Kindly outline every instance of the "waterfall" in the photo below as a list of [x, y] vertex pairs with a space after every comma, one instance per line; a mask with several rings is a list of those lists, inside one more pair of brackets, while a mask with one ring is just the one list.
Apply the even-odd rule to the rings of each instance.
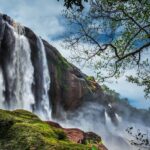
[[6, 102], [6, 108], [11, 110], [16, 109], [25, 109], [31, 111], [32, 111], [32, 106], [35, 102], [34, 97], [32, 91], [33, 75], [34, 69], [31, 62], [31, 51], [29, 43], [27, 39], [24, 35], [20, 35], [19, 32], [16, 31], [19, 31], [11, 28], [13, 31], [15, 39], [15, 45], [14, 49], [11, 50], [10, 60], [8, 61], [6, 66], [8, 82], [8, 87], [10, 95], [9, 98], [10, 96], [9, 104], [7, 104], [7, 99]]
[[112, 108], [112, 105], [110, 104], [108, 104], [108, 107]]
[[20, 36], [19, 34], [15, 34], [16, 42], [15, 47], [16, 53], [14, 57], [15, 58], [16, 58], [15, 66], [14, 67], [16, 66], [16, 76], [17, 74], [16, 81], [16, 94], [18, 107], [22, 105], [22, 108], [28, 110], [32, 110], [32, 105], [35, 103], [34, 98], [32, 91], [33, 75], [34, 69], [31, 62], [31, 58], [30, 53], [31, 55], [31, 50], [27, 39], [26, 37], [22, 35]]
[[[43, 43], [41, 39], [37, 37], [37, 48], [34, 49], [38, 55], [36, 59], [36, 64], [37, 62], [36, 68], [33, 64], [31, 57], [31, 50], [30, 45], [28, 40], [25, 36], [25, 29], [21, 25], [17, 23], [13, 23], [13, 26], [10, 25], [6, 22], [5, 22], [7, 26], [11, 32], [14, 39], [13, 43], [10, 46], [7, 51], [5, 49], [4, 53], [8, 55], [4, 56], [6, 57], [3, 61], [3, 71], [1, 67], [0, 70], [0, 108], [5, 109], [11, 110], [18, 109], [23, 109], [34, 112], [38, 115], [43, 119], [46, 120], [51, 118], [51, 113], [49, 96], [50, 84], [50, 79], [49, 72], [46, 55], [45, 48]], [[1, 72], [4, 72], [4, 77], [6, 78], [3, 78], [3, 73]]]
[[107, 111], [106, 109], [104, 114], [105, 116], [106, 126], [109, 131], [112, 131], [116, 129], [116, 128], [113, 122], [112, 121], [112, 120], [107, 112]]
[[115, 115], [119, 123], [122, 122], [122, 119], [116, 112]]
[[4, 102], [5, 100], [3, 92], [5, 91], [4, 81], [2, 71], [0, 67], [0, 109], [4, 108]]
[[45, 49], [43, 42], [41, 39], [42, 38], [37, 37], [37, 45], [39, 49], [38, 53], [39, 67], [40, 72], [39, 73], [41, 78], [39, 79], [41, 80], [40, 83], [40, 106], [37, 113], [42, 114], [42, 118], [49, 119], [51, 118], [51, 114], [50, 103], [49, 96], [48, 92], [50, 87], [50, 79], [48, 66], [47, 61]]
[[107, 125], [112, 124], [111, 119], [105, 109], [105, 115], [106, 123]]
[[13, 23], [14, 29], [19, 35], [23, 35], [25, 32], [24, 27], [21, 27], [23, 26], [19, 23], [14, 23], [16, 22]]

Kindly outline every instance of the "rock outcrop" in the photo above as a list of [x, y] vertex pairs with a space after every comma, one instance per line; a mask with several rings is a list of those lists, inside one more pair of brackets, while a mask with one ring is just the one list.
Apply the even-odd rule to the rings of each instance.
[[102, 140], [101, 137], [92, 132], [85, 132], [79, 129], [75, 128], [65, 128], [61, 127], [58, 123], [50, 121], [45, 122], [49, 124], [49, 125], [59, 129], [62, 129], [65, 133], [68, 139], [73, 142], [75, 143], [82, 144], [87, 144], [91, 146], [92, 147], [90, 148], [95, 147], [100, 150], [107, 150], [107, 148], [102, 144]]
[[[61, 118], [63, 117], [61, 112], [63, 111], [67, 112], [70, 111], [72, 112], [81, 106], [84, 102], [92, 99], [94, 101], [95, 97], [99, 96], [99, 100], [102, 93], [102, 89], [97, 83], [90, 80], [87, 75], [83, 74], [78, 68], [71, 64], [63, 57], [61, 55], [57, 50], [57, 49], [52, 46], [44, 40], [42, 40], [45, 49], [49, 72], [51, 80], [49, 94], [52, 111], [52, 116], [56, 118]], [[4, 78], [5, 88], [5, 102], [9, 107], [11, 99], [13, 94], [10, 90], [9, 79], [6, 66], [10, 60], [13, 56], [12, 52], [15, 46], [15, 39], [13, 31], [12, 33], [12, 28], [17, 31], [18, 34], [23, 35], [27, 38], [30, 45], [31, 51], [31, 62], [33, 66], [34, 70], [34, 83], [32, 83], [32, 90], [34, 94], [35, 100], [36, 101], [32, 108], [39, 109], [40, 105], [40, 95], [42, 95], [40, 88], [41, 84], [41, 76], [39, 50], [38, 41], [39, 39], [33, 31], [26, 27], [21, 27], [16, 23], [11, 18], [6, 15], [0, 14], [0, 42], [1, 40], [0, 49], [0, 64]]]

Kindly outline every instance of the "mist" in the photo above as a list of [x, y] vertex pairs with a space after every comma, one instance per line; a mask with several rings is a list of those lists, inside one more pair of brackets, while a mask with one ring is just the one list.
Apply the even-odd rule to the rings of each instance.
[[[120, 116], [116, 113], [115, 112], [116, 116], [117, 122], [113, 122], [109, 115], [108, 114], [106, 108], [102, 106], [97, 103], [90, 103], [90, 102], [85, 104], [82, 108], [78, 110], [74, 113], [73, 114], [69, 114], [68, 118], [63, 121], [57, 120], [63, 127], [70, 128], [78, 128], [85, 131], [90, 131], [94, 132], [102, 137], [103, 142], [109, 150], [118, 150], [122, 149], [123, 150], [137, 150], [139, 147], [131, 144], [131, 140], [133, 140], [133, 139], [126, 131], [127, 127], [132, 127], [135, 129], [141, 129], [143, 133], [145, 133], [150, 130], [149, 127], [144, 124], [144, 123], [137, 119], [137, 121], [130, 120], [130, 118], [125, 119]], [[140, 146], [140, 150], [149, 150], [149, 147], [143, 148], [145, 147], [141, 147]], [[110, 103], [108, 107], [112, 107]]]

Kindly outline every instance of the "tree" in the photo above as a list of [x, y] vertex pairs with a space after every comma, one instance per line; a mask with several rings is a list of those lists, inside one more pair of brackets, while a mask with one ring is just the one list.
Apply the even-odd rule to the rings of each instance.
[[[64, 0], [64, 5], [67, 9], [72, 8], [74, 7], [72, 6], [76, 6], [80, 9], [78, 10], [83, 10], [84, 6], [83, 7], [83, 2], [88, 2], [88, 0]], [[58, 0], [58, 1], [59, 1], [60, 0]]]
[[133, 127], [128, 127], [126, 130], [126, 131], [132, 138], [132, 139], [128, 141], [132, 144], [130, 145], [133, 145], [139, 148], [138, 150], [140, 150], [142, 148], [143, 149], [144, 148], [146, 150], [146, 149], [149, 150], [150, 148], [150, 143], [149, 134], [148, 130], [147, 133], [143, 133], [142, 130], [141, 132], [139, 128], [136, 132], [135, 132]]
[[140, 86], [145, 86], [145, 96], [148, 98], [150, 95], [150, 56], [150, 10], [149, 12], [150, 5], [150, 1], [148, 0], [91, 0], [88, 7], [80, 11], [75, 7], [70, 7], [73, 9], [68, 9], [64, 11], [64, 16], [66, 17], [69, 24], [70, 30], [67, 31], [67, 36], [65, 40], [66, 47], [72, 50], [73, 55], [73, 59], [81, 63], [81, 62], [92, 67], [96, 70], [97, 75], [97, 79], [101, 81], [114, 77], [118, 78], [119, 77], [128, 71], [134, 69], [136, 72], [127, 75], [127, 80]]

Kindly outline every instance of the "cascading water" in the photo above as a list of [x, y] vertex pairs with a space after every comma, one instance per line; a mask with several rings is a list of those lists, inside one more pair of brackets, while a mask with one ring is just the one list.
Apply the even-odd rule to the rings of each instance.
[[109, 128], [109, 126], [114, 126], [111, 120], [111, 119], [108, 114], [106, 110], [105, 111], [105, 116], [106, 124]]
[[7, 100], [5, 100], [6, 105], [5, 107], [10, 110], [19, 108], [24, 109], [31, 111], [32, 111], [32, 105], [35, 103], [34, 98], [32, 91], [33, 75], [34, 69], [32, 65], [30, 57], [31, 51], [27, 38], [23, 35], [20, 34], [21, 31], [23, 31], [23, 28], [22, 30], [20, 25], [19, 27], [19, 29], [20, 30], [11, 28], [14, 34], [15, 40], [15, 46], [13, 50], [11, 52], [11, 56], [6, 66], [8, 82], [8, 87], [10, 95], [9, 98], [10, 96], [9, 104], [7, 104]]
[[0, 109], [3, 108], [4, 108], [4, 102], [5, 100], [3, 92], [5, 91], [4, 83], [3, 80], [4, 82], [2, 71], [0, 67]]
[[[35, 70], [31, 57], [31, 50], [30, 45], [28, 40], [25, 36], [25, 29], [21, 25], [17, 23], [13, 23], [13, 26], [10, 25], [6, 22], [5, 22], [7, 27], [11, 32], [14, 38], [13, 45], [15, 46], [11, 46], [11, 50], [10, 47], [7, 52], [8, 52], [6, 57], [3, 61], [3, 71], [1, 67], [0, 70], [0, 108], [3, 109], [7, 109], [11, 110], [18, 109], [23, 109], [37, 113], [42, 119], [47, 119], [47, 120], [51, 118], [51, 112], [48, 91], [49, 93], [50, 83], [49, 69], [48, 68], [46, 55], [45, 48], [41, 39], [37, 37], [37, 47], [36, 51], [38, 52], [38, 70], [39, 71]], [[35, 76], [39, 77], [38, 81], [38, 85], [36, 89], [35, 88], [33, 92], [33, 87], [35, 84]], [[39, 93], [38, 100], [36, 99], [35, 92]], [[2, 77], [5, 76], [5, 79]]]
[[116, 112], [115, 115], [119, 123], [123, 120], [122, 119]]
[[50, 101], [49, 98], [48, 93], [50, 86], [50, 79], [48, 67], [46, 55], [45, 50], [45, 48], [41, 39], [37, 37], [37, 45], [39, 49], [38, 54], [39, 59], [40, 63], [39, 68], [41, 70], [40, 73], [41, 78], [40, 85], [41, 90], [40, 97], [41, 98], [40, 101], [40, 107], [38, 111], [39, 114], [42, 114], [42, 118], [50, 119], [51, 117]]
[[108, 104], [108, 107], [112, 108], [112, 105], [110, 104]]

